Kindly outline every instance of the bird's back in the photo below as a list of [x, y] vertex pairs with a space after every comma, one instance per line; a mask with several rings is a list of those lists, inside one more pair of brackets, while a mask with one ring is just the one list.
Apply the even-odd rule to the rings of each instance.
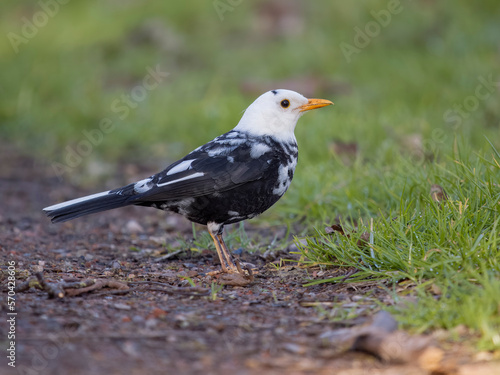
[[[296, 142], [282, 143], [270, 137], [256, 137], [245, 133], [232, 130], [195, 150], [178, 162], [151, 178], [157, 187], [141, 197], [139, 196], [134, 204], [176, 212], [185, 216], [190, 220], [202, 224], [212, 222], [227, 224], [236, 222], [254, 217], [266, 210], [279, 200], [289, 187], [297, 163], [298, 151]], [[198, 174], [197, 183], [173, 195], [168, 180], [173, 175], [186, 172], [178, 166], [190, 171], [191, 175]]]

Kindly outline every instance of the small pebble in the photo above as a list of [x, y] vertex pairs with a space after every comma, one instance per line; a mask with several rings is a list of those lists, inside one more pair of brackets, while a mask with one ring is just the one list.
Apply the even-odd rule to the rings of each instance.
[[135, 234], [139, 233], [144, 232], [144, 230], [142, 226], [135, 220], [129, 220], [125, 226], [125, 230], [129, 233], [133, 233]]
[[131, 310], [131, 306], [123, 303], [118, 303], [114, 304], [114, 306], [116, 309], [123, 310]]
[[144, 318], [143, 317], [139, 315], [135, 315], [134, 317], [133, 315], [132, 321], [135, 323], [140, 324], [138, 323], [142, 323], [144, 322]]
[[283, 348], [287, 351], [294, 354], [303, 354], [307, 351], [306, 350], [303, 346], [297, 344], [291, 343], [287, 343], [283, 345]]

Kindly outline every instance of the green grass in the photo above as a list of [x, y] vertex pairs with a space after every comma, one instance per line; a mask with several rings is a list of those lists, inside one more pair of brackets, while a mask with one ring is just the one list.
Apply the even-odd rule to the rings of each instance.
[[[355, 278], [409, 279], [417, 284], [418, 303], [398, 312], [399, 320], [419, 331], [464, 324], [477, 334], [480, 348], [498, 348], [499, 252], [497, 243], [499, 182], [498, 160], [500, 113], [498, 83], [476, 90], [484, 80], [500, 81], [498, 45], [500, 11], [496, 0], [473, 3], [466, 0], [431, 2], [401, 1], [401, 11], [348, 62], [342, 53], [340, 43], [354, 44], [355, 28], [363, 29], [374, 20], [372, 12], [379, 14], [388, 8], [388, 1], [374, 0], [363, 2], [318, 1], [301, 3], [293, 29], [280, 33], [266, 32], [261, 21], [264, 2], [245, 1], [219, 19], [211, 1], [157, 2], [68, 2], [15, 54], [7, 33], [22, 34], [23, 18], [31, 19], [40, 9], [39, 2], [19, 1], [1, 4], [0, 32], [7, 37], [0, 38], [0, 137], [49, 164], [64, 163], [68, 152], [85, 139], [83, 132], [98, 129], [101, 120], [108, 117], [115, 126], [83, 159], [62, 176], [61, 184], [76, 184], [98, 191], [103, 183], [92, 179], [92, 165], [105, 165], [116, 171], [123, 162], [161, 167], [232, 127], [257, 94], [241, 90], [244, 81], [262, 82], [310, 77], [345, 87], [338, 90], [319, 85], [313, 95], [335, 101], [335, 106], [309, 113], [300, 120], [296, 132], [300, 150], [299, 164], [290, 190], [278, 204], [255, 221], [261, 225], [288, 225], [296, 236], [310, 235], [306, 254], [316, 261], [331, 265], [353, 265], [361, 270]], [[122, 119], [111, 104], [141, 84], [150, 67], [159, 66], [170, 74]], [[349, 238], [322, 234], [324, 227], [340, 217], [347, 229], [358, 219], [359, 229]], [[451, 199], [443, 205], [434, 203], [428, 194], [431, 184], [441, 184]], [[352, 159], [332, 151], [333, 142], [355, 143], [359, 151]], [[232, 247], [257, 245], [239, 228], [228, 235]], [[369, 229], [373, 219], [372, 246], [359, 248], [355, 238]], [[208, 246], [210, 239], [199, 233], [194, 246]], [[443, 293], [434, 297], [427, 287], [434, 282]], [[457, 105], [470, 106], [460, 115], [453, 111]], [[283, 88], [298, 89], [292, 83]]]
[[[308, 237], [308, 243], [301, 248], [303, 254], [315, 262], [342, 267], [355, 267], [360, 271], [352, 277], [351, 282], [372, 278], [383, 279], [396, 283], [402, 280], [410, 280], [417, 284], [418, 301], [415, 305], [395, 310], [401, 321], [419, 331], [440, 327], [451, 328], [464, 324], [477, 333], [480, 347], [486, 349], [498, 349], [500, 345], [500, 300], [499, 295], [500, 277], [500, 250], [499, 221], [500, 187], [498, 183], [500, 175], [500, 158], [495, 150], [485, 157], [474, 155], [464, 146], [458, 146], [454, 158], [424, 165], [414, 165], [400, 161], [382, 170], [364, 171], [380, 177], [378, 197], [386, 196], [385, 207], [378, 205], [379, 213], [371, 213], [369, 201], [357, 215], [346, 218], [341, 224], [350, 236], [339, 234], [327, 234], [321, 230], [317, 235]], [[430, 184], [439, 181], [449, 197], [444, 202], [435, 202], [429, 193]], [[359, 183], [352, 195], [359, 194], [372, 185], [372, 180]], [[370, 240], [359, 243], [362, 233], [370, 233]], [[433, 284], [442, 292], [438, 297], [428, 285]], [[357, 228], [353, 228], [351, 220], [359, 220]], [[337, 282], [339, 278], [322, 282]]]

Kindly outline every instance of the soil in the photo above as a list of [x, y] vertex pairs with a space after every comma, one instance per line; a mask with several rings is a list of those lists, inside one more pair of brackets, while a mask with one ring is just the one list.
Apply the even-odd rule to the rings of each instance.
[[[450, 342], [448, 333], [431, 334], [432, 347], [439, 348], [439, 360], [421, 361], [417, 356], [404, 360], [394, 360], [355, 350], [353, 330], [370, 324], [380, 303], [391, 304], [393, 300], [380, 283], [335, 284], [329, 283], [306, 287], [308, 281], [347, 274], [353, 270], [324, 269], [291, 263], [280, 267], [280, 257], [291, 258], [294, 254], [270, 252], [240, 250], [242, 260], [254, 264], [259, 270], [251, 284], [245, 287], [219, 286], [218, 277], [207, 275], [220, 267], [215, 250], [191, 251], [192, 227], [184, 218], [151, 209], [136, 207], [115, 210], [57, 225], [52, 225], [40, 210], [45, 206], [98, 191], [83, 190], [55, 178], [48, 163], [24, 155], [9, 145], [0, 148], [0, 192], [3, 204], [0, 212], [1, 310], [1, 341], [8, 347], [8, 266], [14, 260], [17, 287], [29, 279], [32, 287], [15, 293], [15, 368], [9, 366], [3, 349], [0, 362], [1, 374], [358, 374], [450, 374], [455, 373], [500, 374], [500, 365], [489, 360], [489, 353], [475, 354], [464, 345]], [[47, 290], [37, 289], [41, 284], [32, 277], [37, 273], [51, 286], [86, 280], [105, 280], [108, 286], [72, 296], [68, 294], [50, 298]], [[284, 236], [285, 227], [258, 228], [246, 223], [248, 236], [260, 231], [270, 238]], [[111, 178], [116, 186], [130, 182], [134, 177], [117, 174]], [[167, 252], [165, 244], [169, 244], [181, 251]], [[154, 171], [142, 171], [137, 179]], [[262, 244], [262, 249], [268, 248], [270, 242]]]

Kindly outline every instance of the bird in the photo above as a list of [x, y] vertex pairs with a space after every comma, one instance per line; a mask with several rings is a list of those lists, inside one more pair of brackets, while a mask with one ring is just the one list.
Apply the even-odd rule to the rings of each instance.
[[90, 214], [131, 205], [144, 206], [180, 214], [192, 222], [206, 225], [215, 246], [221, 265], [220, 273], [238, 275], [248, 279], [252, 271], [246, 266], [244, 271], [239, 262], [233, 258], [223, 239], [223, 226], [253, 218], [267, 210], [281, 198], [290, 186], [298, 160], [298, 147], [294, 131], [298, 120], [307, 111], [331, 105], [331, 101], [323, 99], [309, 99], [294, 91], [283, 89], [276, 89], [262, 94], [246, 109], [237, 125], [231, 130], [194, 150], [181, 159], [166, 167], [163, 171], [126, 186], [71, 200], [42, 209], [53, 223], [60, 223]]

